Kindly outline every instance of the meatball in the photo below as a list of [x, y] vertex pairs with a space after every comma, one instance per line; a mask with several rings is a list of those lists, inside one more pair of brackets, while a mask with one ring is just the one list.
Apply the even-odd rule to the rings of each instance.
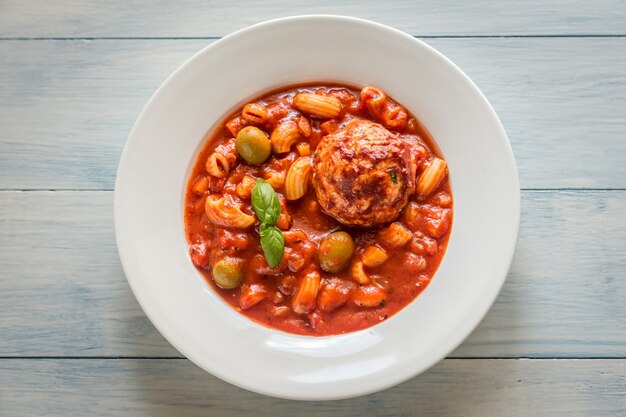
[[398, 216], [415, 190], [415, 182], [418, 157], [421, 146], [417, 142], [416, 138], [409, 135], [401, 136], [388, 130], [380, 124], [361, 119], [356, 119], [348, 123], [344, 128], [324, 137], [319, 144], [314, 159], [314, 170], [313, 183], [319, 203], [324, 212], [346, 225], [355, 226], [370, 226], [391, 221]]

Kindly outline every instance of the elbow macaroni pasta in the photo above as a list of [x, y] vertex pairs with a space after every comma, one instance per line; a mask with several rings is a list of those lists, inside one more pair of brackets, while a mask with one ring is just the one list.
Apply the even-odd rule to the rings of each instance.
[[225, 178], [229, 174], [230, 170], [230, 164], [226, 156], [215, 152], [208, 157], [206, 164], [206, 171], [212, 176], [219, 178]]
[[264, 106], [257, 103], [247, 103], [243, 108], [242, 113], [242, 117], [248, 122], [254, 124], [262, 124], [266, 122], [268, 118], [267, 110]]
[[292, 300], [292, 307], [295, 312], [299, 314], [307, 314], [315, 308], [316, 300], [320, 284], [320, 274], [315, 271], [308, 274], [302, 278], [300, 286], [297, 291]]
[[362, 284], [366, 284], [370, 282], [369, 276], [365, 273], [364, 268], [363, 262], [360, 260], [355, 260], [350, 267], [350, 275], [357, 283]]
[[236, 192], [239, 197], [244, 198], [250, 198], [253, 188], [255, 184], [255, 179], [247, 175], [246, 175], [236, 187]]
[[302, 197], [306, 193], [312, 173], [312, 158], [308, 156], [298, 158], [290, 167], [285, 179], [285, 196], [287, 200], [296, 200]]
[[403, 130], [406, 126], [408, 122], [408, 114], [401, 106], [391, 101], [380, 89], [373, 87], [364, 87], [361, 92], [361, 97], [369, 112], [380, 120], [386, 127], [394, 129]]
[[288, 153], [292, 145], [300, 139], [300, 133], [297, 125], [292, 119], [279, 124], [272, 132], [270, 136], [270, 141], [272, 145], [272, 148], [275, 153]]
[[377, 235], [379, 241], [389, 247], [398, 248], [403, 246], [411, 240], [412, 236], [411, 232], [401, 223], [397, 222], [394, 222], [387, 227], [379, 231]]
[[244, 229], [251, 227], [255, 222], [255, 217], [242, 212], [239, 207], [231, 206], [225, 204], [225, 197], [214, 194], [212, 194], [206, 197], [205, 210], [206, 214], [209, 220], [213, 225], [225, 227], [230, 227]]
[[235, 148], [235, 140], [232, 139], [218, 146], [215, 150], [207, 159], [205, 166], [206, 171], [212, 176], [219, 178], [224, 178], [229, 175], [231, 169], [237, 161], [238, 157]]
[[326, 96], [308, 93], [298, 93], [293, 100], [293, 106], [298, 110], [304, 113], [312, 115], [321, 118], [326, 118], [328, 119], [337, 117], [340, 115], [342, 108], [341, 101], [337, 98], [333, 96]]
[[424, 197], [430, 195], [440, 184], [447, 174], [447, 163], [443, 160], [439, 158], [434, 158], [418, 178], [417, 185], [417, 192]]

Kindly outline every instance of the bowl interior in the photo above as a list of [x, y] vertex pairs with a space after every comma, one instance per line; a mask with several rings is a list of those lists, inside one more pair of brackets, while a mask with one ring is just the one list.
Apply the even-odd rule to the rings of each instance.
[[[466, 76], [447, 59], [422, 42], [390, 28], [367, 21], [343, 17], [311, 16], [282, 19], [257, 25], [229, 36], [204, 49], [179, 68], [158, 90], [142, 112], [128, 140], [120, 163], [115, 192], [115, 218], [119, 252], [127, 278], [144, 311], [165, 337], [188, 358], [215, 375], [234, 384], [263, 394], [296, 399], [331, 399], [361, 395], [394, 385], [427, 369], [461, 343], [490, 308], [504, 280], [513, 255], [519, 222], [519, 188], [513, 156], [502, 125], [484, 97]], [[324, 81], [378, 86], [417, 116], [427, 126], [448, 162], [455, 205], [454, 222], [447, 252], [430, 285], [417, 299], [391, 319], [371, 328], [342, 336], [318, 338], [291, 335], [264, 328], [233, 311], [215, 295], [189, 261], [183, 223], [183, 206], [186, 181], [204, 137], [228, 112], [268, 90], [299, 83]]]

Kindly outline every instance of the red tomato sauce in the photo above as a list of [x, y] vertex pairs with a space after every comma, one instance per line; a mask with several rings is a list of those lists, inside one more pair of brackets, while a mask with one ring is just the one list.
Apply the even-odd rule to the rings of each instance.
[[[262, 325], [294, 334], [317, 336], [340, 334], [364, 329], [388, 319], [416, 298], [430, 283], [444, 255], [451, 230], [453, 206], [451, 190], [447, 174], [427, 196], [414, 191], [408, 204], [395, 221], [368, 227], [346, 226], [324, 212], [310, 183], [304, 196], [294, 201], [286, 201], [281, 179], [295, 160], [308, 152], [314, 157], [317, 145], [324, 136], [338, 131], [352, 119], [364, 119], [385, 125], [394, 134], [409, 136], [419, 144], [422, 154], [417, 161], [417, 189], [421, 189], [419, 179], [435, 159], [442, 159], [433, 139], [416, 117], [387, 97], [372, 104], [364, 90], [343, 85], [292, 86], [250, 101], [266, 109], [266, 118], [252, 122], [242, 116], [242, 109], [225, 119], [218, 129], [210, 134], [194, 165], [188, 184], [185, 202], [185, 228], [192, 261], [212, 288], [235, 310]], [[226, 196], [224, 205], [232, 204], [248, 215], [254, 215], [249, 196], [251, 179], [265, 178], [278, 193], [283, 212], [277, 223], [285, 237], [285, 255], [277, 268], [269, 268], [259, 241], [258, 220], [249, 228], [226, 227], [212, 223], [207, 216], [205, 204], [208, 195]], [[269, 135], [284, 120], [293, 120], [301, 126], [300, 137], [287, 153], [272, 154], [262, 166], [247, 165], [235, 152], [232, 140], [243, 126], [255, 125]], [[363, 268], [365, 281], [355, 278], [352, 265], [339, 273], [329, 273], [320, 268], [318, 254], [319, 242], [328, 234], [335, 231], [345, 231], [354, 239], [355, 249], [350, 265], [363, 258], [363, 253], [368, 246], [376, 246], [386, 253], [387, 259], [379, 266]], [[337, 97], [341, 103], [341, 114], [332, 118], [318, 118], [292, 107], [294, 95], [301, 92]], [[220, 288], [212, 278], [212, 267], [221, 259], [232, 259], [243, 272], [242, 282], [234, 289]], [[295, 312], [293, 300], [305, 276], [312, 273], [319, 277], [317, 296], [305, 312]], [[409, 241], [398, 247], [384, 242], [381, 237], [391, 222], [410, 233]], [[207, 173], [206, 161], [215, 152], [223, 152], [229, 164], [221, 178]]]

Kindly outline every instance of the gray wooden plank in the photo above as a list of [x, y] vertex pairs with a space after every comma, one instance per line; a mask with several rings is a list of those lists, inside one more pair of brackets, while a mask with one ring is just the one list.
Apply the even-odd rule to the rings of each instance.
[[513, 356], [546, 357], [581, 356], [587, 357], [600, 356], [626, 357], [626, 232], [626, 192], [575, 192], [542, 191], [522, 193], [522, 216], [519, 241], [512, 267], [501, 293], [488, 315], [471, 336], [454, 352], [453, 356], [484, 356], [507, 357]]
[[[0, 189], [113, 189], [117, 163], [127, 136], [142, 107], [161, 82], [185, 59], [211, 41], [203, 40], [131, 40], [100, 40], [96, 41], [0, 41], [0, 54], [3, 58], [0, 74]], [[499, 114], [512, 142], [518, 163], [522, 186], [526, 188], [626, 188], [626, 166], [623, 162], [626, 144], [626, 38], [542, 38], [538, 39], [431, 39], [427, 41], [460, 65], [476, 82], [490, 100]]]
[[68, 193], [41, 192], [33, 193], [5, 193], [0, 193], [0, 327], [0, 355], [110, 356], [175, 356], [179, 354], [157, 332], [139, 307], [126, 282], [117, 254], [113, 228], [112, 193], [106, 192]]
[[[135, 302], [123, 275], [115, 248], [112, 221], [112, 192], [69, 192], [0, 192], [0, 356], [113, 356], [168, 357], [179, 355], [154, 329]], [[513, 266], [499, 298], [483, 322], [466, 342], [453, 353], [453, 357], [626, 357], [626, 252], [626, 191], [527, 191], [523, 193], [521, 236]]]
[[393, 388], [364, 397], [330, 402], [299, 402], [269, 398], [237, 388], [221, 381], [185, 360], [0, 360], [0, 414], [8, 416], [81, 416], [85, 415], [138, 417], [143, 416], [238, 416], [261, 415], [284, 416], [427, 416], [486, 416], [513, 417], [547, 415], [555, 417], [600, 416], [622, 416], [626, 405], [626, 360], [462, 360], [446, 359], [424, 374]]
[[305, 1], [242, 1], [214, 0], [209, 2], [200, 0], [185, 0], [173, 2], [129, 1], [117, 0], [102, 2], [91, 0], [76, 0], [69, 2], [62, 0], [4, 0], [0, 6], [0, 36], [43, 37], [150, 37], [221, 36], [251, 24], [274, 18], [302, 14], [339, 14], [371, 19], [417, 35], [467, 35], [590, 34], [625, 34], [626, 6], [622, 0], [604, 0], [591, 3], [581, 0], [519, 1], [513, 0], [496, 2], [485, 0], [468, 2], [463, 0], [427, 1], [395, 0], [384, 2], [371, 2], [319, 0], [315, 2]]

